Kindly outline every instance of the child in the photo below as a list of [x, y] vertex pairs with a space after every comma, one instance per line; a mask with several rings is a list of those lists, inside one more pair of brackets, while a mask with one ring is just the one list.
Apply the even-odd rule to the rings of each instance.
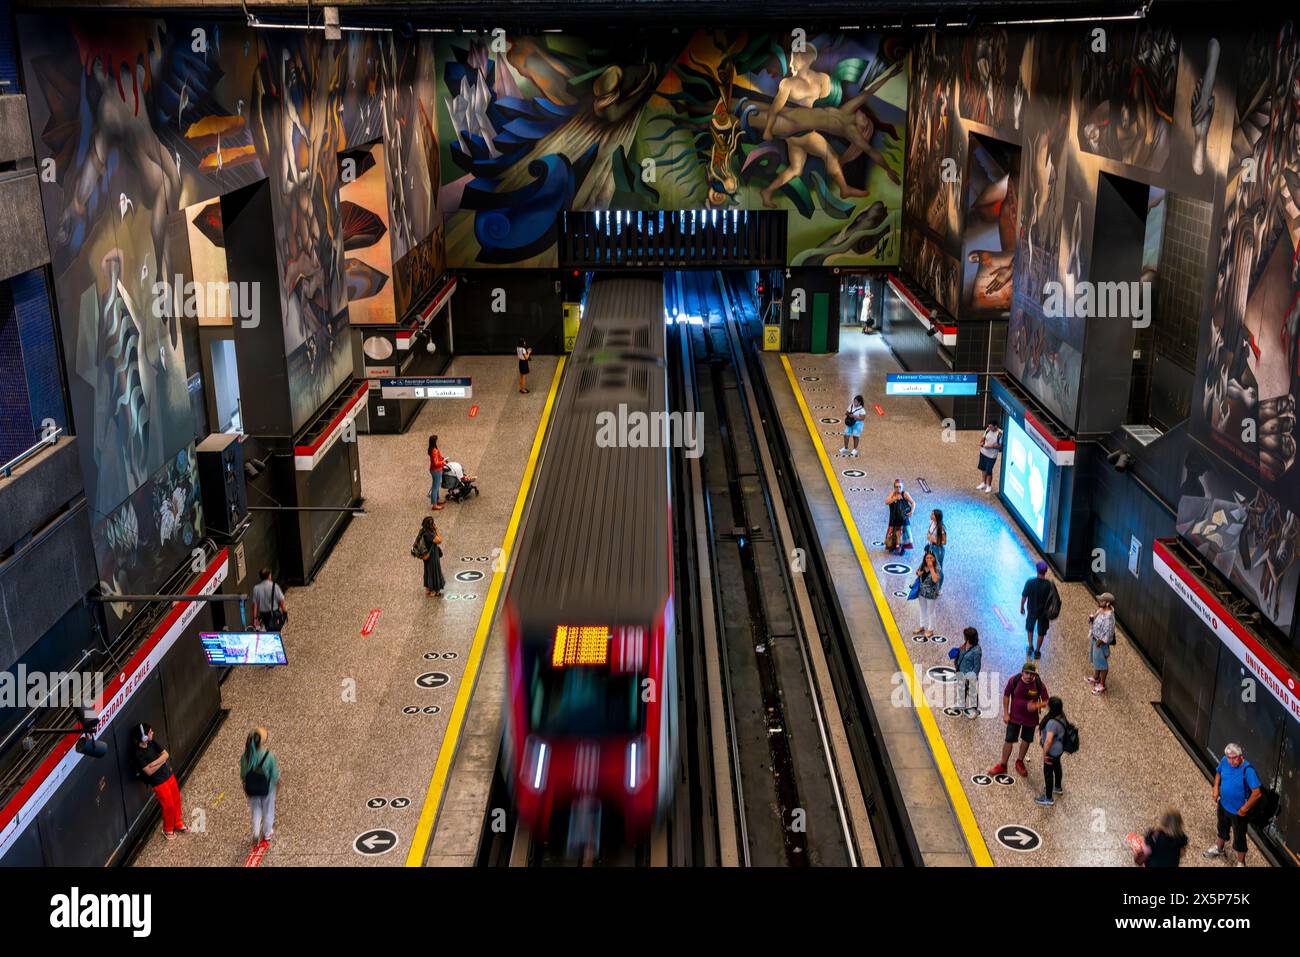
[[[862, 395], [855, 395], [845, 415], [844, 445], [839, 452], [840, 456], [847, 455], [857, 457], [860, 438], [862, 432], [865, 415], [864, 401]], [[850, 443], [852, 447], [850, 452]]]

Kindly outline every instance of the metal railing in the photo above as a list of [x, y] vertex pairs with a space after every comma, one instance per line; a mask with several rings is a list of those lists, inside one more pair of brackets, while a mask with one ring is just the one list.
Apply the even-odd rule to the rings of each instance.
[[55, 429], [37, 443], [15, 457], [0, 467], [0, 474], [5, 478], [11, 477], [14, 469], [36, 455], [45, 448], [56, 444], [58, 439], [63, 434], [64, 428], [60, 427]]

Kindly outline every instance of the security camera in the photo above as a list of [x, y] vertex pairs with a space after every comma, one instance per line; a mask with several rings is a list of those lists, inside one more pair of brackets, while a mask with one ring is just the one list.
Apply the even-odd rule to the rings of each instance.
[[429, 339], [426, 343], [425, 347], [427, 352], [431, 354], [435, 353], [437, 349], [437, 344], [433, 339]]

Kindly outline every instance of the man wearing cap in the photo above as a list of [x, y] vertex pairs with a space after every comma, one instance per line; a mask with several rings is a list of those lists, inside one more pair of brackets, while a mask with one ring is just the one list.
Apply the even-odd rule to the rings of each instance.
[[[1055, 584], [1047, 578], [1048, 564], [1041, 560], [1036, 563], [1036, 577], [1030, 579], [1025, 583], [1022, 593], [1020, 608], [1021, 613], [1026, 615], [1027, 643], [1026, 656], [1040, 660], [1042, 644], [1050, 625], [1051, 617], [1048, 607], [1054, 596], [1059, 609], [1059, 597], [1056, 593]], [[1038, 636], [1036, 646], [1034, 641], [1036, 627]]]
[[992, 777], [1006, 773], [1008, 760], [1014, 743], [1019, 738], [1020, 744], [1015, 766], [1017, 773], [1023, 777], [1029, 775], [1023, 760], [1037, 728], [1039, 711], [1046, 706], [1049, 696], [1047, 688], [1037, 673], [1037, 668], [1033, 661], [1026, 661], [1021, 670], [1008, 681], [1004, 689], [1002, 713], [1006, 731], [1001, 760], [988, 772]]
[[1105, 693], [1111, 649], [1115, 642], [1115, 629], [1114, 596], [1107, 592], [1097, 596], [1098, 608], [1089, 618], [1090, 630], [1090, 657], [1095, 674], [1086, 678], [1093, 687], [1093, 695]]

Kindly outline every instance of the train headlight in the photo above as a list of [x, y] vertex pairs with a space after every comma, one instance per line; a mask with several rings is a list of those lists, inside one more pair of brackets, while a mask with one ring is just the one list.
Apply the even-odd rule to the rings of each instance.
[[634, 792], [640, 789], [649, 778], [649, 754], [648, 739], [644, 736], [632, 740], [627, 746], [626, 759], [626, 774], [625, 783], [629, 792]]
[[526, 742], [523, 767], [523, 781], [531, 790], [539, 792], [544, 789], [550, 760], [550, 749], [545, 742], [534, 736], [530, 736]]

